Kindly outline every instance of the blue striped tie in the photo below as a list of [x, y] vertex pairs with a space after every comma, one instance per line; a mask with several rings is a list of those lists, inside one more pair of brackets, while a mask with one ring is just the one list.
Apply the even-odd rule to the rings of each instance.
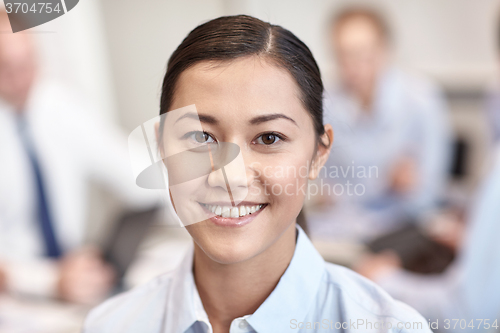
[[21, 113], [19, 113], [17, 120], [20, 137], [31, 165], [35, 180], [37, 209], [37, 219], [45, 244], [45, 253], [47, 257], [53, 258], [57, 258], [61, 257], [62, 253], [61, 249], [56, 237], [49, 205], [41, 170], [37, 157], [34, 151], [32, 141], [28, 132], [26, 122]]

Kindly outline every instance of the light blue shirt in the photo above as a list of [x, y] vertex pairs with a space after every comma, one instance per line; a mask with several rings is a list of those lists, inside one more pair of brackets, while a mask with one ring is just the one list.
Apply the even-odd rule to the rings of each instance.
[[[476, 200], [468, 222], [467, 237], [463, 248], [456, 262], [443, 274], [439, 276], [423, 276], [402, 271], [381, 277], [378, 281], [384, 288], [395, 297], [413, 306], [428, 318], [441, 321], [440, 327], [447, 332], [486, 332], [485, 320], [489, 321], [490, 331], [500, 331], [490, 326], [496, 323], [500, 328], [500, 243], [499, 239], [500, 231], [500, 155], [495, 168], [485, 181]], [[468, 323], [465, 328], [445, 329], [445, 321], [454, 319], [463, 320]], [[474, 320], [475, 328], [468, 327], [471, 319]], [[482, 326], [478, 329], [479, 320], [483, 320]]]
[[[274, 290], [255, 312], [232, 321], [230, 332], [260, 332], [258, 333], [339, 331], [346, 332], [430, 332], [426, 320], [410, 307], [393, 299], [375, 284], [346, 268], [326, 263], [315, 249], [303, 231], [298, 227], [298, 235], [294, 255], [288, 267]], [[213, 332], [194, 282], [192, 270], [193, 249], [191, 248], [181, 266], [174, 271], [160, 276], [149, 283], [106, 301], [89, 314], [84, 327], [84, 333], [174, 333], [178, 332], [201, 333]]]
[[[440, 89], [427, 80], [408, 75], [394, 68], [388, 68], [379, 79], [372, 108], [369, 113], [363, 111], [358, 101], [340, 87], [326, 92], [324, 123], [330, 123], [334, 130], [334, 141], [329, 160], [320, 175], [324, 181], [339, 185], [331, 190], [337, 197], [337, 205], [323, 216], [310, 216], [311, 224], [311, 234], [324, 236], [330, 234], [334, 238], [350, 238], [349, 232], [354, 233], [353, 238], [366, 240], [392, 230], [403, 219], [409, 216], [414, 218], [426, 211], [433, 209], [440, 199], [447, 177], [451, 147], [450, 128], [446, 105]], [[416, 163], [417, 178], [415, 187], [411, 192], [403, 194], [395, 193], [391, 187], [391, 176], [397, 161], [403, 157], [408, 157]], [[350, 229], [355, 228], [357, 223], [361, 224], [358, 233]]]

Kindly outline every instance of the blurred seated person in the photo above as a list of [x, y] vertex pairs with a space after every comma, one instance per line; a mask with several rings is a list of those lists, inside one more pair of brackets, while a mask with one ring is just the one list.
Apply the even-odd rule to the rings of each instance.
[[427, 79], [407, 74], [392, 64], [390, 34], [387, 24], [377, 12], [361, 8], [349, 8], [335, 16], [332, 22], [330, 35], [335, 53], [340, 81], [336, 86], [327, 90], [325, 96], [325, 122], [333, 125], [335, 138], [329, 161], [321, 174], [323, 178], [320, 186], [322, 209], [318, 212], [310, 212], [310, 227], [312, 237], [350, 239], [354, 241], [368, 241], [397, 228], [407, 221], [413, 221], [434, 208], [439, 201], [446, 180], [450, 148], [450, 132], [446, 106], [440, 89]]
[[[500, 324], [500, 244], [497, 237], [500, 233], [500, 149], [498, 149], [495, 165], [478, 192], [467, 221], [463, 244], [455, 261], [443, 274], [435, 275], [424, 275], [414, 274], [401, 269], [398, 263], [398, 259], [392, 252], [365, 256], [357, 265], [357, 271], [373, 280], [384, 288], [389, 294], [413, 307], [425, 317], [434, 321], [439, 319], [439, 328], [443, 331], [449, 332], [488, 331], [487, 320], [490, 327], [496, 322], [498, 326], [492, 331], [497, 331]], [[467, 324], [465, 328], [460, 323], [453, 329], [454, 324], [453, 319], [465, 320]], [[445, 324], [446, 319], [451, 320], [451, 327], [447, 330]], [[468, 325], [473, 320], [474, 328]], [[482, 324], [478, 321], [482, 319]]]
[[12, 33], [6, 13], [0, 11], [0, 114], [0, 150], [1, 154], [0, 177], [0, 289], [8, 293], [57, 298], [80, 303], [96, 303], [106, 296], [113, 284], [114, 274], [109, 265], [104, 262], [97, 248], [85, 246], [87, 195], [88, 181], [95, 180], [104, 184], [125, 200], [129, 209], [145, 209], [154, 205], [156, 200], [151, 193], [135, 186], [129, 160], [125, 136], [112, 126], [107, 124], [70, 91], [63, 86], [40, 77], [36, 54], [32, 39], [33, 34]]

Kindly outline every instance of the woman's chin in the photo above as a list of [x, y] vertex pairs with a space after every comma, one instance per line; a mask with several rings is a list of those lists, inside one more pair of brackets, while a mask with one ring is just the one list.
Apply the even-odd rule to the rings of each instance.
[[256, 241], [231, 239], [217, 240], [197, 239], [195, 237], [195, 241], [208, 258], [220, 264], [234, 264], [248, 260], [261, 252], [260, 246], [260, 242]]

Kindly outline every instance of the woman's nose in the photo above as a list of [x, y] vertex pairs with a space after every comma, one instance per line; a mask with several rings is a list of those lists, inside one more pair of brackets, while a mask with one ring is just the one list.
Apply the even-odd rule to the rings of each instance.
[[212, 187], [219, 187], [230, 193], [234, 201], [242, 201], [247, 197], [248, 189], [254, 178], [253, 172], [251, 168], [245, 164], [245, 160], [241, 151], [240, 151], [236, 158], [226, 165], [210, 173], [208, 177], [208, 184]]

